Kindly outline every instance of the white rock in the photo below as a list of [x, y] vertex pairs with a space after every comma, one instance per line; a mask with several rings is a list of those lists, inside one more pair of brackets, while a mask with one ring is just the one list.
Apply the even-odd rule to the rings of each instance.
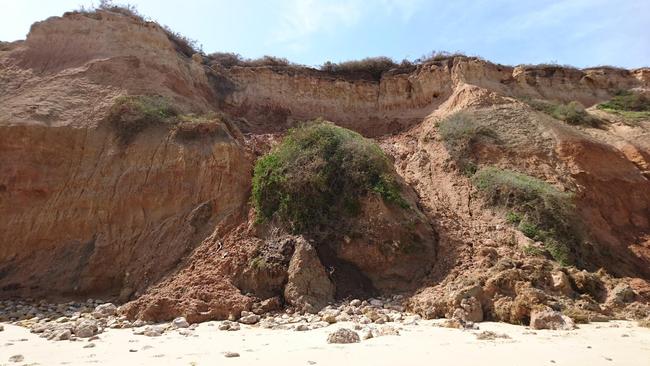
[[256, 324], [260, 320], [260, 316], [252, 313], [250, 313], [245, 316], [242, 316], [239, 320], [240, 323], [252, 325], [252, 324]]
[[188, 328], [190, 325], [184, 317], [176, 317], [172, 322], [172, 326], [175, 328]]

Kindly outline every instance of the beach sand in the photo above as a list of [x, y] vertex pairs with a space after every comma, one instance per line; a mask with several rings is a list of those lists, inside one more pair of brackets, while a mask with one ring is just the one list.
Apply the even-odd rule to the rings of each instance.
[[[617, 321], [580, 325], [578, 330], [567, 331], [533, 330], [526, 327], [500, 323], [481, 322], [478, 330], [463, 330], [438, 327], [439, 321], [420, 321], [418, 325], [394, 325], [401, 331], [399, 336], [384, 336], [350, 344], [327, 344], [327, 335], [340, 327], [353, 329], [353, 323], [339, 323], [323, 328], [309, 331], [273, 330], [243, 325], [241, 331], [218, 331], [218, 322], [203, 323], [187, 337], [174, 330], [157, 337], [134, 335], [132, 329], [109, 329], [93, 341], [83, 340], [54, 342], [41, 338], [22, 327], [6, 324], [0, 334], [0, 365], [86, 365], [90, 364], [109, 365], [353, 365], [500, 365], [559, 365], [582, 366], [611, 365], [650, 366], [650, 329], [637, 327], [634, 322]], [[476, 335], [484, 331], [506, 334], [510, 339], [479, 340]], [[24, 359], [17, 363], [8, 361], [14, 355], [22, 355]], [[226, 357], [225, 352], [237, 352], [239, 357]], [[91, 348], [83, 348], [90, 343], [95, 345]]]

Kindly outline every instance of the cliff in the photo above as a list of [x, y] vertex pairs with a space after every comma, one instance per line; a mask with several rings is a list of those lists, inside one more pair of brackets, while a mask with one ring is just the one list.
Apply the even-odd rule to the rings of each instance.
[[[623, 278], [633, 285], [640, 301], [647, 304], [650, 273], [650, 128], [647, 119], [628, 124], [593, 107], [623, 90], [646, 91], [650, 88], [650, 69], [627, 70], [604, 67], [581, 70], [556, 66], [506, 66], [471, 57], [454, 57], [416, 65], [411, 72], [385, 72], [379, 80], [345, 77], [324, 71], [295, 66], [210, 66], [202, 55], [189, 55], [168, 30], [135, 16], [109, 11], [69, 13], [34, 24], [26, 40], [0, 47], [0, 281], [0, 298], [17, 296], [71, 298], [95, 296], [134, 301], [125, 307], [129, 316], [160, 319], [182, 314], [196, 320], [225, 317], [249, 308], [259, 299], [240, 288], [252, 256], [270, 237], [256, 225], [248, 206], [254, 155], [264, 152], [289, 128], [305, 120], [323, 118], [377, 140], [392, 157], [396, 170], [414, 191], [412, 200], [433, 229], [429, 232], [437, 253], [419, 286], [423, 289], [411, 306], [432, 316], [447, 316], [457, 303], [432, 304], [428, 294], [454, 292], [461, 280], [486, 281], [478, 275], [514, 268], [524, 272], [536, 262], [521, 251], [534, 243], [510, 225], [497, 210], [490, 208], [454, 163], [439, 134], [437, 124], [456, 111], [464, 111], [499, 135], [498, 142], [477, 144], [472, 151], [477, 164], [513, 169], [574, 191], [578, 213], [590, 238], [576, 265], [590, 271], [605, 269], [609, 291]], [[224, 114], [226, 134], [187, 140], [178, 138], [176, 124], [157, 124], [141, 129], [126, 145], [107, 118], [121, 96], [156, 95], [171, 103], [181, 116]], [[572, 126], [528, 106], [527, 100], [582, 103], [590, 113], [607, 121], [599, 128]], [[520, 321], [494, 311], [496, 299], [508, 291], [479, 296], [486, 316], [505, 321]], [[372, 264], [352, 272], [364, 282], [380, 268]], [[522, 272], [515, 282], [531, 284], [537, 280]], [[362, 253], [348, 253], [347, 257], [364, 259]], [[496, 270], [507, 259], [515, 264]]]

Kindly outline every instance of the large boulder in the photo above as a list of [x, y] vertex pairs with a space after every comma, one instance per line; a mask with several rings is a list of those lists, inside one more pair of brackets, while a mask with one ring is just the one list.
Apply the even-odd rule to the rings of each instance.
[[289, 264], [288, 275], [288, 281], [284, 290], [284, 296], [287, 303], [301, 310], [312, 313], [316, 313], [330, 302], [334, 301], [335, 288], [319, 258], [316, 249], [307, 241], [301, 237], [296, 242], [295, 250]]

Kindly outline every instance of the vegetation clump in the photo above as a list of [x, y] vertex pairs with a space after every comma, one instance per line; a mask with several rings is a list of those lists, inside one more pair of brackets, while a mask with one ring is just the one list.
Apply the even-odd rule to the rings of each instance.
[[252, 193], [252, 202], [260, 220], [276, 219], [294, 232], [305, 232], [346, 216], [356, 215], [360, 208], [360, 198], [369, 193], [377, 194], [387, 202], [406, 208], [408, 205], [401, 195], [399, 186], [395, 179], [391, 162], [375, 143], [354, 132], [320, 120], [291, 129], [280, 145], [257, 161], [254, 171]]
[[543, 242], [545, 248], [555, 260], [564, 265], [572, 264], [573, 260], [572, 252], [579, 248], [582, 241], [576, 220], [572, 194], [560, 191], [552, 185], [533, 177], [512, 171], [499, 169], [494, 167], [487, 167], [478, 171], [472, 178], [473, 183], [484, 195], [491, 204], [508, 209], [507, 220], [513, 224], [528, 237], [534, 240]]
[[380, 80], [384, 73], [390, 70], [402, 67], [411, 69], [413, 64], [405, 60], [401, 65], [392, 60], [390, 57], [370, 57], [359, 60], [353, 60], [337, 63], [333, 63], [329, 61], [325, 62], [321, 67], [321, 71], [333, 74], [348, 76], [367, 76], [375, 80]]
[[480, 125], [477, 121], [468, 114], [464, 112], [458, 112], [447, 117], [438, 124], [438, 131], [445, 147], [448, 151], [451, 157], [456, 163], [461, 171], [468, 175], [475, 174], [477, 167], [476, 163], [472, 159], [471, 155], [473, 147], [478, 143], [484, 141], [496, 141], [496, 133], [488, 127]]
[[178, 123], [175, 128], [174, 132], [174, 136], [178, 139], [186, 141], [190, 141], [208, 137], [214, 137], [227, 138], [231, 137], [227, 126], [228, 122], [224, 116], [216, 113], [210, 113], [198, 115], [194, 114], [184, 115], [180, 115], [177, 119]]
[[626, 118], [634, 120], [645, 119], [650, 119], [650, 99], [644, 94], [639, 94], [628, 91], [620, 91], [609, 101], [600, 104], [596, 107], [607, 112], [616, 114]]
[[556, 119], [564, 121], [571, 125], [580, 125], [590, 127], [600, 127], [602, 121], [590, 115], [585, 109], [583, 105], [576, 101], [572, 101], [568, 103], [557, 103], [549, 101], [529, 99], [524, 99], [524, 101], [532, 107], [532, 108], [545, 113]]
[[171, 105], [167, 99], [159, 96], [132, 95], [118, 97], [109, 111], [106, 120], [113, 128], [121, 142], [125, 144], [130, 142], [137, 134], [149, 127], [166, 123], [175, 122], [171, 119], [179, 114], [177, 110]]

